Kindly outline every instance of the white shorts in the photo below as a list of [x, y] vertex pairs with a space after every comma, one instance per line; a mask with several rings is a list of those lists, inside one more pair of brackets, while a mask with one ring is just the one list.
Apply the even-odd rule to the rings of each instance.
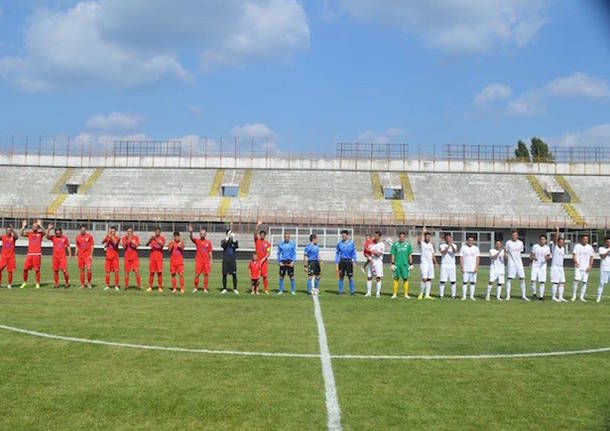
[[507, 267], [507, 275], [508, 279], [518, 278], [522, 279], [525, 278], [525, 273], [523, 264], [517, 264], [519, 265], [511, 264], [509, 263]]
[[371, 260], [369, 265], [367, 267], [367, 276], [370, 278], [378, 277], [381, 278], [383, 277], [383, 262], [380, 258], [379, 260]]
[[584, 283], [588, 283], [589, 273], [585, 270], [587, 269], [583, 269], [575, 268], [574, 275], [574, 280], [576, 281], [580, 281]]
[[546, 282], [547, 274], [547, 265], [540, 266], [534, 265], [531, 268], [531, 281], [537, 281], [541, 283], [545, 283]]
[[494, 283], [494, 282], [500, 285], [506, 284], [505, 283], [505, 275], [502, 271], [502, 273], [496, 273], [493, 269], [490, 269], [490, 275], [489, 279], [490, 283]]
[[420, 264], [420, 268], [421, 276], [422, 280], [425, 280], [430, 279], [431, 280], [435, 278], [435, 276], [434, 265], [430, 264], [422, 264], [424, 263]]
[[553, 284], [564, 283], [566, 282], [565, 271], [563, 267], [556, 266], [552, 266], [551, 269], [551, 281]]
[[440, 282], [443, 283], [450, 281], [451, 283], [455, 283], [456, 281], [456, 267], [454, 266], [450, 267], [441, 265], [440, 272]]
[[463, 275], [463, 282], [464, 284], [469, 283], [476, 284], [477, 280], [477, 273], [475, 272], [464, 272]]
[[610, 271], [601, 271], [600, 276], [600, 283], [602, 286], [606, 284], [610, 281]]

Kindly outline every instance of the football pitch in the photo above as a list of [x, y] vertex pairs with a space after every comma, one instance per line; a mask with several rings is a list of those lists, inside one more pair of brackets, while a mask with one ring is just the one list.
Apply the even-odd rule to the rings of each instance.
[[[43, 288], [14, 289], [21, 283], [22, 256], [18, 258], [13, 290], [0, 289], [0, 428], [9, 430], [104, 429], [232, 429], [323, 430], [329, 426], [328, 381], [324, 360], [331, 366], [341, 427], [346, 430], [375, 429], [512, 429], [610, 430], [610, 287], [599, 305], [594, 302], [599, 273], [596, 269], [589, 280], [588, 303], [554, 303], [549, 300], [550, 288], [547, 284], [547, 300], [526, 303], [514, 298], [510, 302], [484, 301], [487, 269], [480, 271], [476, 302], [453, 300], [390, 300], [391, 278], [387, 268], [381, 299], [364, 298], [365, 278], [359, 270], [355, 273], [357, 296], [337, 296], [333, 264], [325, 264], [319, 303], [330, 357], [323, 353], [314, 301], [305, 294], [305, 275], [297, 264], [297, 295], [249, 296], [246, 262], [239, 262], [240, 295], [220, 294], [220, 264], [214, 265], [209, 294], [192, 294], [193, 261], [186, 261], [186, 295], [172, 295], [168, 270], [164, 275], [165, 293], [103, 291], [103, 259], [94, 259], [94, 290], [79, 291], [76, 261], [70, 261], [72, 289], [52, 289], [49, 258], [43, 260]], [[418, 271], [411, 278], [411, 294], [419, 292]], [[272, 269], [270, 288], [276, 290], [277, 276]], [[571, 281], [567, 281], [566, 298], [571, 296]], [[518, 283], [513, 283], [513, 296], [520, 293]], [[606, 349], [573, 355], [568, 352]], [[435, 280], [432, 293], [438, 295], [438, 284]], [[558, 353], [532, 357], [529, 353]], [[142, 258], [141, 267], [146, 271], [147, 261]]]

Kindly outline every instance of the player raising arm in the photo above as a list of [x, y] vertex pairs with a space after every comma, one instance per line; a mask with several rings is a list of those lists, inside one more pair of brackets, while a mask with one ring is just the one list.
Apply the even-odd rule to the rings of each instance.
[[420, 262], [421, 282], [420, 293], [417, 300], [426, 299], [433, 299], [430, 294], [431, 290], [431, 282], [435, 277], [435, 272], [434, 268], [437, 263], [434, 253], [434, 246], [431, 241], [431, 233], [427, 231], [426, 226], [423, 226], [423, 230], [418, 239], [418, 243], [420, 247], [421, 254], [420, 256], [421, 260]]
[[179, 275], [180, 287], [180, 293], [184, 295], [184, 260], [183, 256], [185, 245], [181, 237], [179, 232], [175, 231], [173, 235], [173, 238], [168, 245], [168, 250], [170, 254], [170, 269], [172, 288], [172, 293], [177, 293], [176, 279], [176, 275]]
[[124, 249], [124, 276], [125, 290], [129, 290], [130, 273], [134, 272], [135, 274], [137, 289], [141, 291], [141, 278], [139, 268], [139, 261], [138, 248], [140, 244], [140, 240], [138, 236], [133, 233], [133, 228], [129, 227], [126, 233], [121, 240], [121, 245]]
[[161, 232], [161, 228], [156, 226], [155, 232], [149, 239], [146, 245], [150, 246], [149, 269], [149, 286], [146, 292], [152, 292], [152, 288], [155, 274], [157, 274], [158, 290], [159, 294], [163, 292], [163, 281], [162, 277], [163, 271], [163, 248], [165, 244], [165, 239]]
[[24, 262], [23, 271], [23, 282], [20, 288], [26, 288], [30, 269], [35, 271], [36, 289], [40, 289], [41, 263], [41, 258], [42, 240], [48, 234], [43, 228], [41, 220], [37, 220], [32, 223], [32, 230], [26, 233], [27, 219], [22, 221], [21, 237], [25, 237], [28, 238], [28, 245], [27, 254]]
[[600, 260], [600, 283], [598, 289], [597, 295], [596, 302], [600, 303], [603, 293], [604, 287], [608, 282], [610, 278], [610, 237], [605, 237], [604, 241], [604, 245], [598, 249]]
[[70, 260], [72, 257], [70, 243], [67, 237], [63, 235], [62, 228], [59, 227], [54, 229], [54, 235], [50, 235], [54, 226], [51, 222], [48, 226], [47, 234], [46, 238], [53, 243], [53, 250], [52, 267], [54, 275], [54, 288], [58, 289], [59, 281], [59, 274], [60, 270], [64, 274], [65, 288], [69, 288], [69, 275], [67, 269], [66, 251]]
[[87, 226], [83, 223], [80, 227], [80, 233], [75, 240], [75, 256], [77, 259], [80, 276], [80, 288], [84, 290], [85, 284], [85, 277], [87, 280], [87, 288], [92, 289], [91, 283], [92, 277], [92, 255], [94, 244], [94, 239], [92, 235], [87, 232]]
[[18, 236], [13, 230], [12, 224], [6, 225], [5, 234], [1, 237], [2, 245], [2, 249], [0, 255], [0, 285], [2, 282], [2, 275], [5, 268], [8, 274], [8, 279], [7, 288], [10, 289], [12, 288], [13, 273], [16, 268], [15, 251], [15, 246]]
[[254, 234], [254, 241], [256, 253], [260, 264], [261, 274], [263, 281], [264, 290], [265, 294], [269, 294], [268, 275], [268, 261], [271, 255], [271, 246], [270, 242], [266, 240], [267, 231], [262, 228], [262, 222], [258, 220]]
[[120, 242], [120, 238], [116, 233], [116, 226], [111, 226], [106, 236], [102, 242], [104, 245], [106, 250], [105, 263], [105, 291], [109, 290], [110, 278], [110, 273], [114, 272], [114, 287], [116, 291], [119, 291], [119, 255], [118, 250]]
[[195, 271], [194, 286], [193, 293], [197, 293], [199, 289], [199, 283], [200, 275], [203, 275], [203, 289], [204, 293], [208, 293], [209, 279], [213, 258], [213, 247], [211, 242], [206, 238], [207, 230], [201, 226], [199, 234], [199, 238], [195, 238], [193, 234], [193, 227], [190, 223], [188, 227], [190, 241], [196, 246]]

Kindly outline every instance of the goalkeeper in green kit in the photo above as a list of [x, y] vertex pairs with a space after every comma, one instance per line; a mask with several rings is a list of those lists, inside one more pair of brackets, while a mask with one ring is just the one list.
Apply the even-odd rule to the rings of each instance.
[[392, 299], [397, 298], [399, 278], [403, 280], [404, 294], [405, 298], [410, 299], [408, 294], [409, 284], [408, 280], [410, 271], [412, 267], [412, 255], [413, 249], [411, 244], [406, 239], [406, 232], [400, 232], [398, 241], [394, 242], [391, 248], [391, 259], [393, 275], [393, 294]]

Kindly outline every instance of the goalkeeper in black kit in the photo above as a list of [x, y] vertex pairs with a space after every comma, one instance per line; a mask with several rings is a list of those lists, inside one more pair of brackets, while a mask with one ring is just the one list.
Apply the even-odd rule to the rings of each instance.
[[222, 264], [222, 286], [223, 288], [221, 292], [223, 294], [227, 293], [227, 276], [231, 274], [233, 285], [233, 292], [238, 295], [238, 290], [237, 286], [238, 282], [237, 278], [236, 251], [238, 248], [238, 242], [235, 238], [235, 234], [229, 229], [227, 229], [226, 236], [221, 242], [221, 248], [223, 249]]

